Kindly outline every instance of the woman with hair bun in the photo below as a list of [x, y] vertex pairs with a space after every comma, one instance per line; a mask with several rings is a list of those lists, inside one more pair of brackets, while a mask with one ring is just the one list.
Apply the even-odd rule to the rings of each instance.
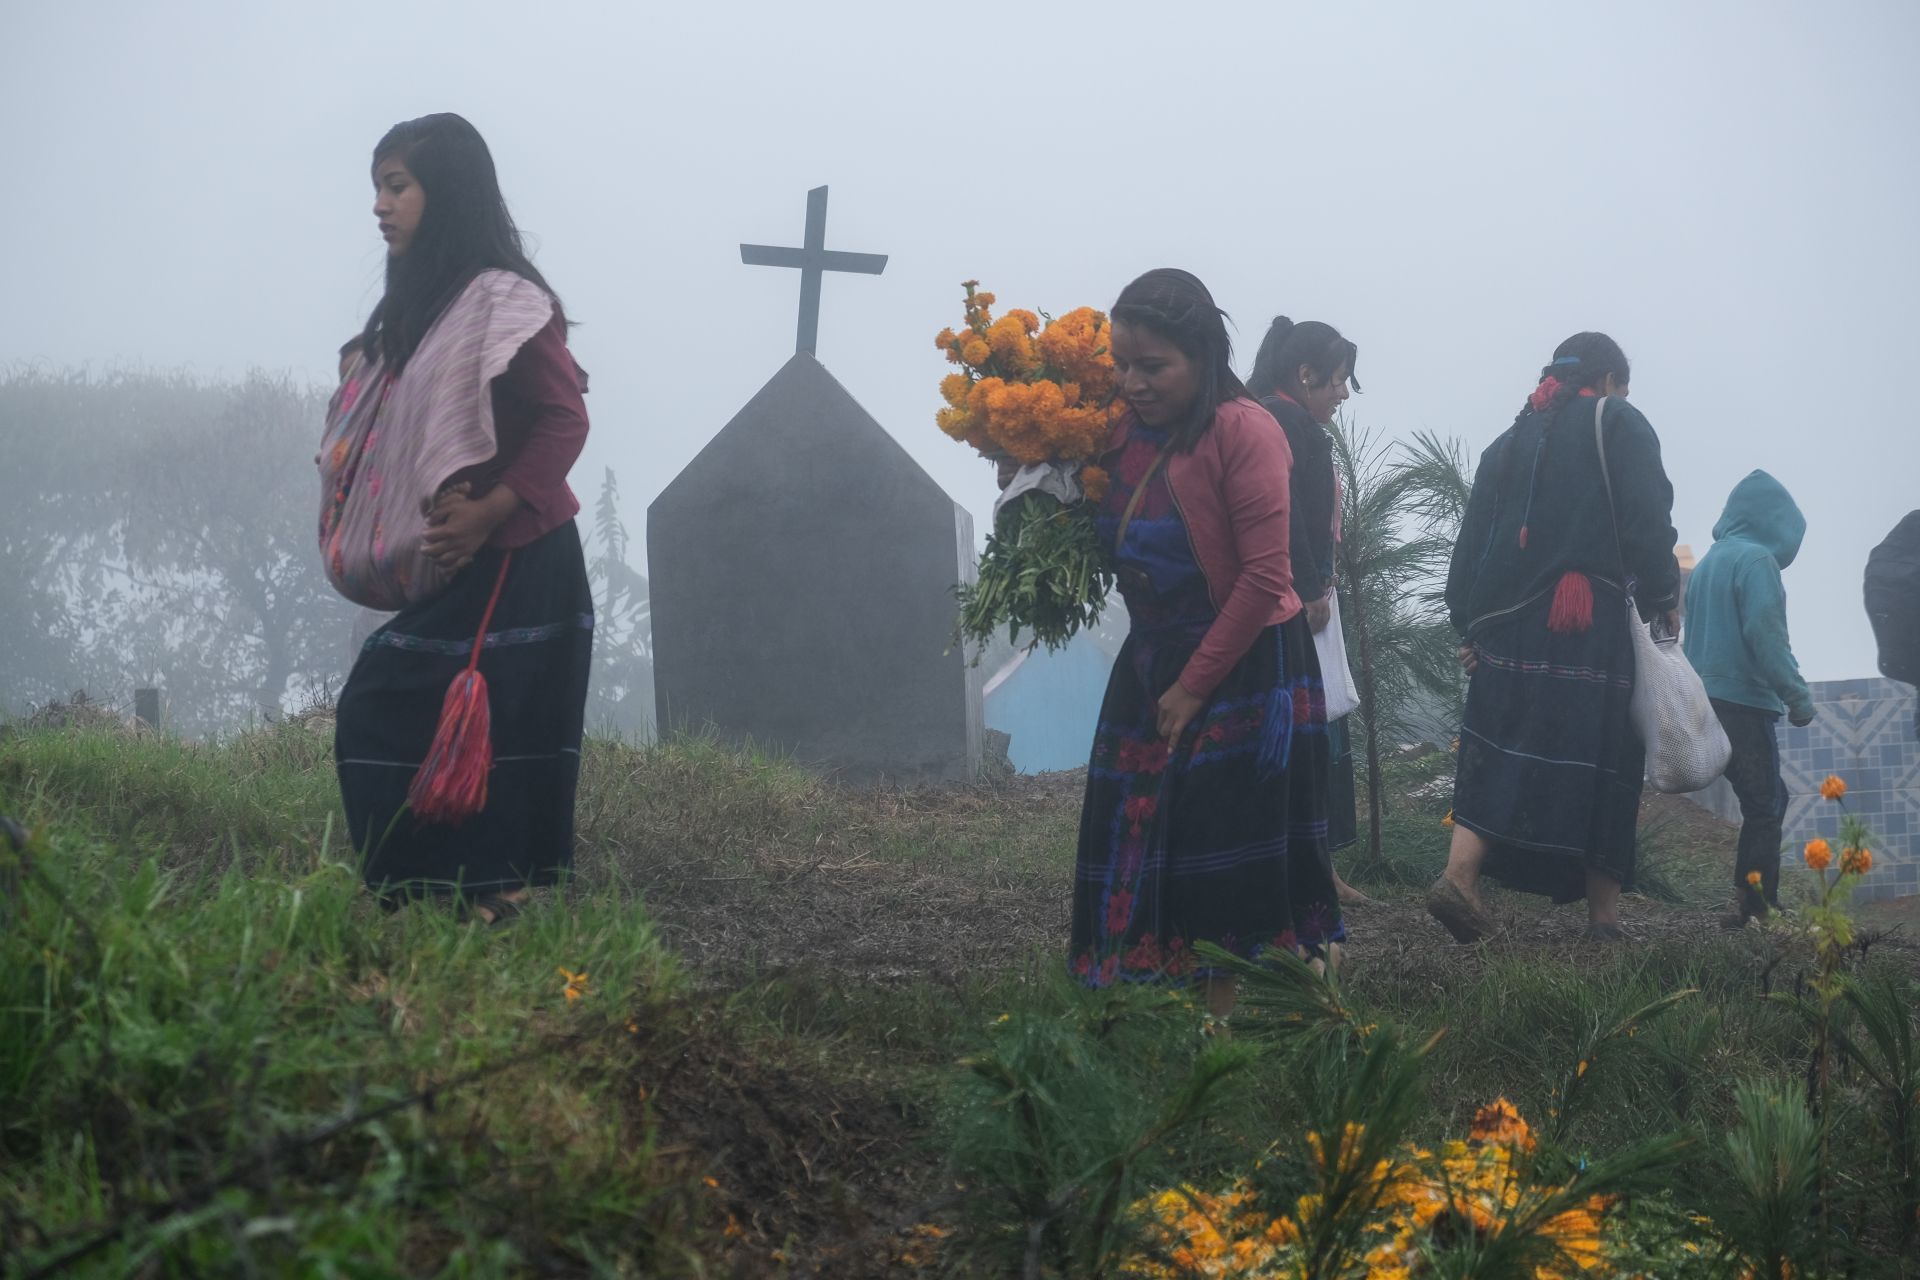
[[1445, 596], [1470, 682], [1458, 755], [1452, 844], [1447, 869], [1429, 892], [1428, 909], [1459, 941], [1476, 941], [1496, 928], [1477, 892], [1482, 873], [1561, 903], [1586, 898], [1591, 940], [1620, 941], [1619, 896], [1633, 875], [1645, 748], [1628, 720], [1635, 668], [1625, 602], [1630, 593], [1644, 618], [1676, 632], [1679, 578], [1671, 513], [1673, 494], [1653, 427], [1627, 400], [1630, 370], [1626, 355], [1609, 336], [1587, 331], [1560, 344], [1515, 421], [1483, 454], [1451, 565]]
[[1101, 539], [1114, 550], [1131, 629], [1110, 677], [1092, 752], [1077, 855], [1070, 961], [1073, 972], [1090, 985], [1200, 977], [1211, 1016], [1227, 1016], [1236, 998], [1232, 977], [1208, 973], [1193, 952], [1203, 940], [1250, 958], [1272, 948], [1325, 957], [1344, 934], [1326, 848], [1324, 695], [1310, 630], [1293, 586], [1289, 552], [1289, 450], [1285, 438], [1233, 373], [1225, 317], [1204, 285], [1188, 272], [1163, 268], [1127, 285], [1112, 310], [1112, 347], [1118, 391], [1128, 407], [1101, 462], [1112, 478], [1097, 519]]

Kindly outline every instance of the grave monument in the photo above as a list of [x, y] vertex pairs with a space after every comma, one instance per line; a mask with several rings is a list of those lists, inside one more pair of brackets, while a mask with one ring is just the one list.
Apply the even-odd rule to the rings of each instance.
[[743, 263], [800, 269], [801, 299], [795, 354], [652, 503], [647, 516], [657, 710], [662, 731], [716, 732], [725, 739], [792, 752], [802, 763], [858, 783], [970, 779], [979, 769], [983, 738], [981, 679], [954, 643], [954, 585], [973, 570], [972, 520], [816, 359], [821, 281], [824, 271], [880, 274], [886, 256], [825, 250], [827, 187], [810, 191], [803, 248], [741, 245]]

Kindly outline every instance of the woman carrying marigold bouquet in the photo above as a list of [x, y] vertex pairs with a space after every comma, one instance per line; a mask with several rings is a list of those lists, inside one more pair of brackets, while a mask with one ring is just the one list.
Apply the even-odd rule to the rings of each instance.
[[1117, 392], [1127, 407], [1099, 464], [1110, 481], [1096, 517], [1100, 538], [1113, 556], [1132, 624], [1105, 695], [1092, 753], [1077, 856], [1070, 962], [1075, 974], [1091, 985], [1194, 975], [1206, 976], [1209, 1011], [1223, 1017], [1234, 1004], [1232, 979], [1200, 974], [1192, 948], [1206, 940], [1248, 957], [1274, 947], [1320, 952], [1344, 935], [1326, 843], [1325, 776], [1328, 762], [1324, 698], [1312, 636], [1292, 586], [1289, 556], [1289, 449], [1285, 438], [1234, 375], [1224, 316], [1201, 281], [1182, 270], [1151, 271], [1127, 287], [1110, 313]]

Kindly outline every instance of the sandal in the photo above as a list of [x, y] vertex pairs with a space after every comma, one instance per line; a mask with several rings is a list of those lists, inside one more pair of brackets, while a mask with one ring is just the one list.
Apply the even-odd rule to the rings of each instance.
[[1426, 904], [1428, 912], [1447, 929], [1456, 942], [1466, 944], [1480, 941], [1497, 931], [1497, 923], [1483, 908], [1477, 905], [1452, 881], [1442, 876], [1429, 887]]
[[492, 928], [502, 928], [510, 926], [521, 916], [523, 908], [521, 902], [503, 896], [488, 894], [461, 902], [460, 917], [463, 921], [477, 922]]

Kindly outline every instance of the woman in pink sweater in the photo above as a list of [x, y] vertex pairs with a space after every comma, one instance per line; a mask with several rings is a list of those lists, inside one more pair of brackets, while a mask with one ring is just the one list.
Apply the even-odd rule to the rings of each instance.
[[1234, 1004], [1233, 980], [1207, 973], [1192, 951], [1203, 940], [1250, 958], [1271, 947], [1319, 955], [1344, 935], [1327, 846], [1324, 784], [1328, 761], [1324, 697], [1311, 633], [1291, 584], [1289, 545], [1289, 446], [1275, 420], [1249, 398], [1233, 371], [1224, 315], [1197, 277], [1163, 268], [1132, 282], [1113, 307], [1113, 350], [1120, 393], [1129, 406], [1101, 463], [1114, 477], [1098, 518], [1101, 536], [1112, 547], [1132, 627], [1110, 678], [1093, 747], [1078, 849], [1070, 961], [1075, 975], [1092, 985], [1196, 975], [1206, 979], [1210, 1013], [1224, 1017]]

